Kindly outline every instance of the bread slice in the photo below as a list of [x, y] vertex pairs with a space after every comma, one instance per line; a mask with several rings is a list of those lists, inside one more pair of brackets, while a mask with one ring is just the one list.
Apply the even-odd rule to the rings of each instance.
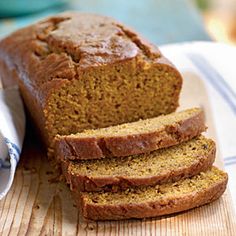
[[226, 173], [214, 167], [212, 169], [190, 178], [171, 183], [164, 184], [153, 187], [148, 187], [128, 189], [124, 191], [116, 192], [118, 193], [105, 192], [89, 193], [85, 192], [78, 196], [76, 198], [82, 209], [83, 216], [88, 219], [95, 220], [113, 220], [133, 218], [139, 218], [154, 217], [179, 212], [194, 208], [211, 202], [217, 199], [222, 195], [226, 188], [228, 178]]
[[165, 115], [150, 119], [142, 120], [136, 122], [94, 130], [87, 130], [83, 132], [72, 135], [57, 136], [55, 142], [55, 152], [58, 159], [97, 159], [107, 157], [115, 157], [126, 156], [148, 152], [161, 148], [175, 145], [192, 138], [198, 135], [206, 129], [204, 122], [204, 116], [203, 111], [199, 108], [194, 108], [192, 109], [188, 109], [181, 112]]
[[214, 141], [201, 136], [194, 139], [172, 147], [134, 156], [125, 157], [121, 159], [113, 158], [108, 158], [100, 160], [74, 161], [62, 161], [63, 174], [70, 185], [72, 191], [99, 191], [103, 190], [112, 191], [116, 191], [130, 187], [139, 186], [150, 186], [162, 183], [179, 180], [181, 178], [185, 178], [190, 177], [208, 169], [214, 162], [216, 149]]

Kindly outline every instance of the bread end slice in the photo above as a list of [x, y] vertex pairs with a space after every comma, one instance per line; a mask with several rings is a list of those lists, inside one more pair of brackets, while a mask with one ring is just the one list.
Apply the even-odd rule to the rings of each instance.
[[136, 188], [116, 193], [110, 193], [106, 192], [98, 193], [82, 193], [80, 198], [76, 198], [81, 200], [81, 204], [83, 215], [86, 219], [95, 220], [114, 220], [134, 218], [143, 218], [160, 216], [180, 212], [204, 205], [218, 199], [225, 191], [228, 179], [227, 173], [220, 170], [215, 167], [198, 175], [188, 179], [178, 181], [173, 183], [158, 185], [154, 187], [140, 188]]

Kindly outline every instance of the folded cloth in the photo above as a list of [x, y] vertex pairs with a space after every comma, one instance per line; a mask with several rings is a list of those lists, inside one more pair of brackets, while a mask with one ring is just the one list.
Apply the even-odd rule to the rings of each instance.
[[190, 43], [186, 43], [167, 45], [161, 47], [161, 50], [165, 56], [171, 60], [181, 72], [189, 71], [198, 74], [200, 78], [202, 78], [206, 86], [212, 109], [214, 121], [217, 133], [220, 149], [224, 159], [225, 168], [229, 175], [229, 186], [235, 208], [236, 210], [236, 170], [235, 172], [236, 164], [236, 140], [235, 136], [236, 132], [236, 72], [235, 68], [236, 56], [236, 47], [221, 43], [205, 42], [192, 42]]
[[6, 90], [0, 89], [0, 200], [7, 194], [12, 184], [17, 164], [19, 160], [20, 155], [24, 138], [25, 130], [25, 116], [22, 101], [18, 90], [15, 86], [14, 88], [4, 89]]

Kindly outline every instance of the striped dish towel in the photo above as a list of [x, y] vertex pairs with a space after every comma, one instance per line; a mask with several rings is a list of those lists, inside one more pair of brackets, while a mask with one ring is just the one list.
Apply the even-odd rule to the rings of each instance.
[[25, 131], [25, 116], [23, 106], [18, 89], [16, 88], [10, 88], [4, 90], [0, 88], [0, 200], [6, 195], [10, 188], [12, 184], [17, 164], [19, 160], [23, 142]]
[[200, 75], [199, 77], [203, 79], [207, 88], [210, 100], [220, 148], [221, 152], [223, 155], [225, 168], [229, 176], [229, 185], [235, 209], [236, 209], [236, 170], [235, 172], [236, 164], [236, 47], [220, 43], [206, 42], [195, 42], [191, 43], [186, 43], [162, 46], [160, 51], [172, 61], [181, 72], [191, 71]]

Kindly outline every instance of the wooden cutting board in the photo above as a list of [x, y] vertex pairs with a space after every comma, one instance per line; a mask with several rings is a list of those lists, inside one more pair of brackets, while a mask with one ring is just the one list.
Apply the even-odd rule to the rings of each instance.
[[[202, 236], [217, 235], [236, 236], [236, 219], [233, 210], [230, 195], [228, 189], [220, 199], [211, 204], [178, 214], [166, 217], [155, 218], [143, 220], [110, 221], [104, 222], [85, 222], [80, 216], [77, 209], [74, 205], [68, 188], [65, 184], [52, 181], [54, 175], [50, 166], [46, 158], [45, 152], [41, 146], [32, 142], [35, 138], [29, 138], [25, 144], [20, 163], [16, 173], [15, 180], [10, 192], [0, 203], [0, 233], [3, 235], [86, 235], [180, 235]], [[187, 72], [184, 76], [184, 84], [182, 93], [180, 109], [196, 106], [202, 106], [206, 115], [207, 124], [209, 128], [207, 135], [217, 140], [208, 99], [205, 88], [199, 78]], [[218, 150], [217, 156], [216, 165], [222, 168], [222, 159]]]

